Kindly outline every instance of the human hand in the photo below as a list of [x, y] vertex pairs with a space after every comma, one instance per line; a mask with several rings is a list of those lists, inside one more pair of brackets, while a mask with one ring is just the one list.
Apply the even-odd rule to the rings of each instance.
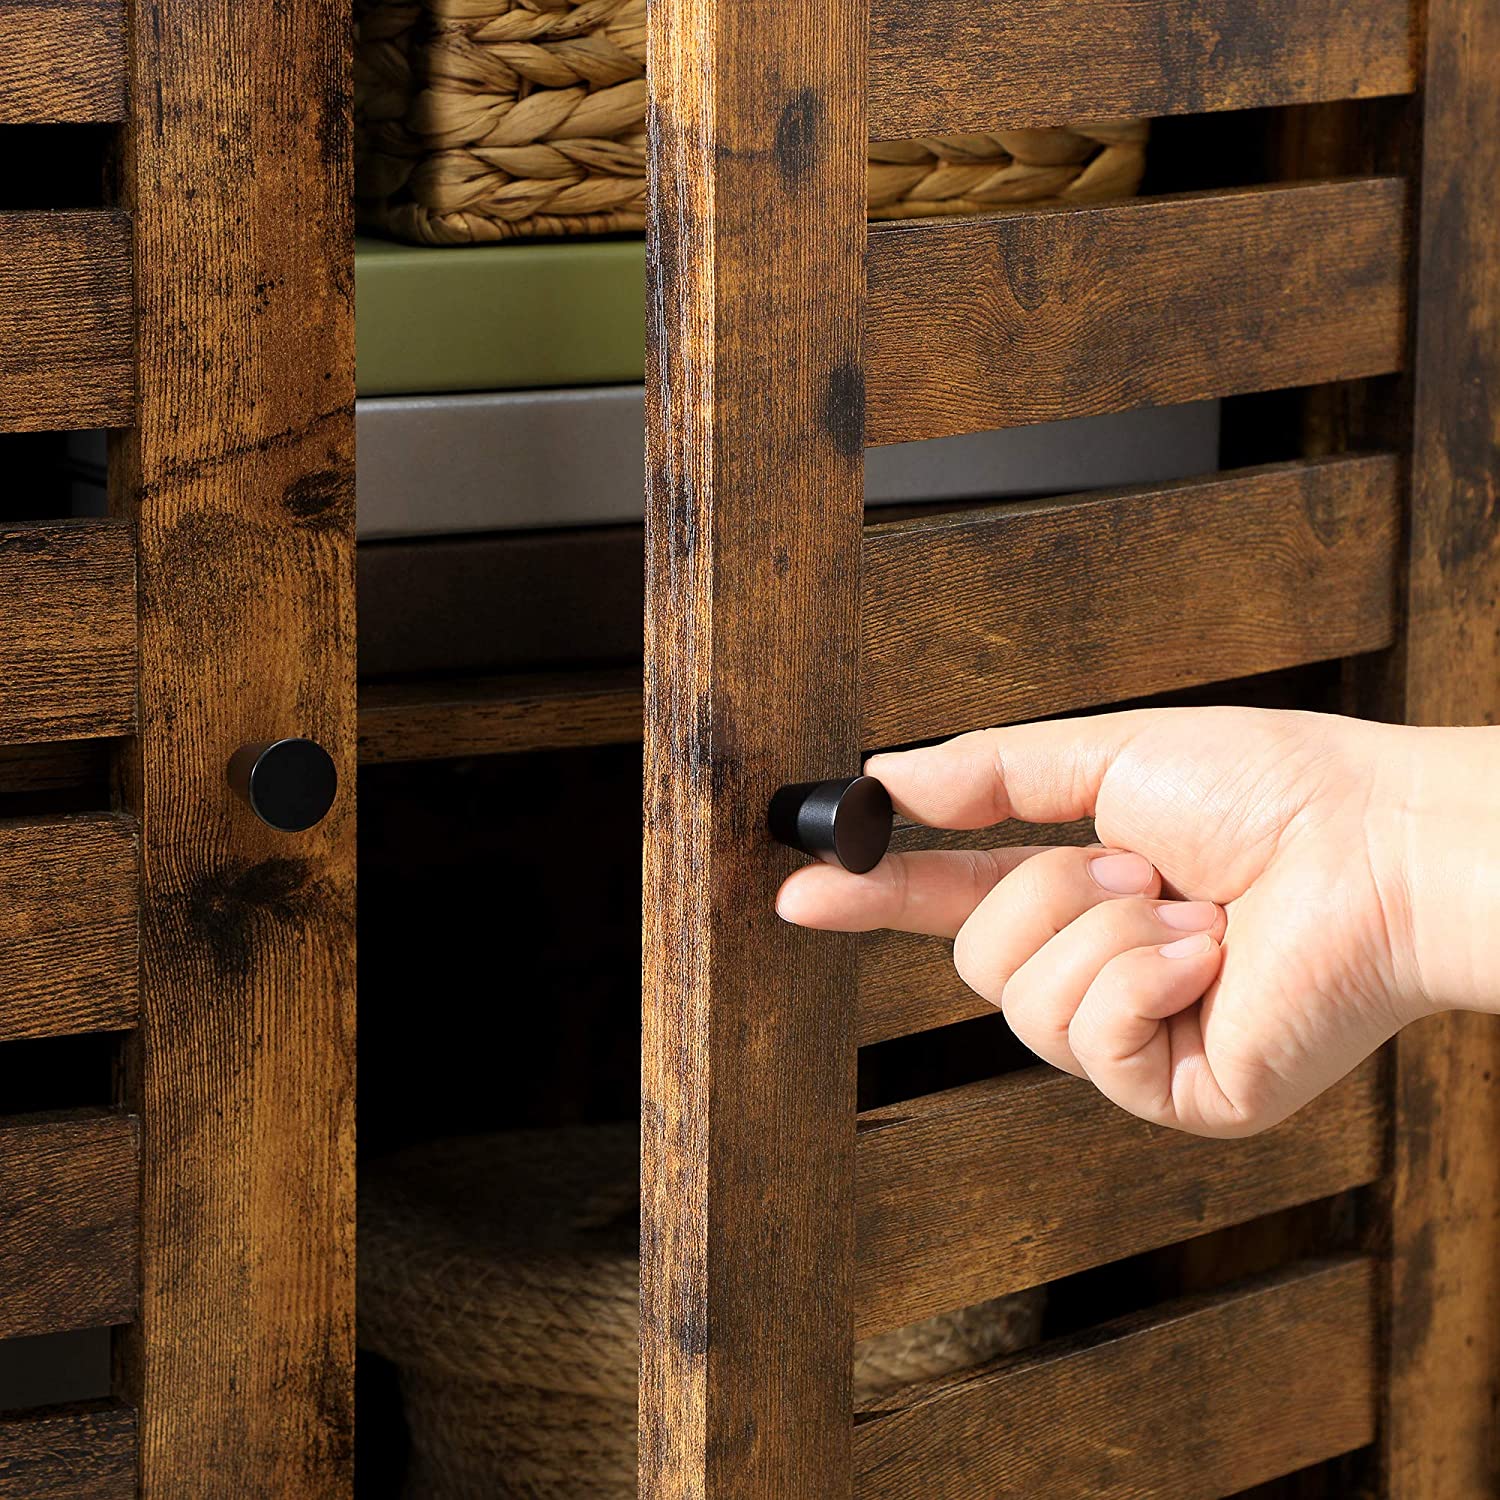
[[1490, 978], [1500, 960], [1500, 896], [1493, 785], [1500, 730], [1412, 729], [1315, 714], [1229, 708], [1140, 711], [982, 731], [927, 749], [874, 757], [864, 769], [886, 785], [900, 814], [937, 828], [976, 829], [1013, 819], [1046, 824], [1092, 816], [1103, 847], [895, 853], [865, 877], [822, 864], [800, 869], [783, 884], [776, 907], [788, 922], [853, 932], [883, 927], [955, 937], [954, 962], [965, 983], [1003, 1010], [1019, 1038], [1045, 1061], [1090, 1080], [1115, 1103], [1152, 1122], [1210, 1136], [1248, 1135], [1277, 1123], [1344, 1075], [1410, 1020], [1441, 1008], [1496, 1009]]

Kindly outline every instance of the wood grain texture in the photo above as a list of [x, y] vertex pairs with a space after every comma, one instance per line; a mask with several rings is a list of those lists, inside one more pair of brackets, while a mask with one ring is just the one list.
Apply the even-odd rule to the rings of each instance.
[[364, 685], [359, 691], [359, 757], [361, 765], [626, 743], [640, 740], [642, 733], [642, 692], [640, 672], [626, 669]]
[[[135, 231], [140, 406], [137, 426], [117, 445], [111, 477], [114, 506], [138, 522], [141, 582], [141, 729], [122, 766], [125, 807], [141, 822], [143, 882], [141, 1023], [127, 1066], [126, 1094], [143, 1117], [142, 1319], [125, 1357], [121, 1389], [140, 1414], [142, 1495], [148, 1500], [239, 1500], [246, 1496], [345, 1497], [352, 1487], [355, 694], [350, 24], [340, 0], [222, 5], [141, 0], [130, 8], [134, 99], [121, 166]], [[314, 738], [336, 759], [341, 791], [328, 819], [304, 834], [274, 834], [231, 796], [225, 766], [239, 745], [294, 734]]]
[[1264, 468], [1133, 492], [1024, 503], [868, 528], [865, 548], [862, 677], [865, 745], [874, 748], [1036, 717], [1386, 647], [1394, 637], [1399, 522], [1397, 462], [1387, 455]]
[[1384, 1113], [1377, 1066], [1371, 1062], [1280, 1127], [1237, 1142], [1210, 1140], [1155, 1127], [1121, 1112], [1084, 1082], [1043, 1066], [861, 1114], [858, 1145], [856, 1338], [899, 1327], [943, 1310], [957, 1308], [1370, 1182], [1381, 1173]]
[[135, 727], [137, 647], [134, 552], [129, 528], [116, 522], [76, 521], [42, 525], [0, 526], [0, 598], [5, 599], [7, 627], [0, 637], [0, 745], [124, 735]]
[[0, 1416], [0, 1496], [5, 1500], [136, 1500], [137, 1423], [133, 1410], [111, 1402], [91, 1402]]
[[[1419, 198], [1420, 228], [1414, 346], [1410, 568], [1403, 684], [1382, 706], [1415, 723], [1500, 723], [1500, 418], [1500, 240], [1494, 212], [1494, 185], [1500, 177], [1500, 134], [1493, 130], [1495, 78], [1500, 71], [1500, 5], [1493, 0], [1429, 0]], [[1387, 1406], [1383, 1428], [1386, 1492], [1390, 1500], [1445, 1500], [1500, 1491], [1500, 1176], [1495, 1169], [1495, 1142], [1500, 1136], [1500, 1024], [1494, 1017], [1455, 1015], [1424, 1023], [1397, 1042], [1395, 1164], [1391, 1209], [1390, 1356]]]
[[82, 1110], [59, 1114], [11, 1117], [0, 1128], [0, 1248], [0, 1339], [125, 1323], [135, 1315], [138, 1233], [137, 1176], [139, 1168], [139, 1129], [133, 1117], [99, 1110]]
[[6, 0], [0, 7], [0, 125], [51, 123], [103, 123], [123, 120], [126, 104], [125, 17], [123, 0]]
[[1397, 370], [1405, 337], [1406, 185], [1397, 178], [1363, 178], [1299, 186], [1248, 189], [962, 220], [931, 220], [871, 228], [869, 239], [869, 324], [866, 337], [870, 443], [897, 442], [1264, 390], [1349, 379]]
[[1160, 1495], [1177, 1500], [1212, 1500], [1365, 1445], [1374, 1437], [1377, 1404], [1376, 1265], [1367, 1259], [1307, 1265], [1223, 1293], [1189, 1298], [992, 1365], [983, 1371], [929, 1382], [857, 1427], [856, 1494], [860, 1500], [925, 1500], [1082, 1495], [1108, 1500]]
[[855, 1093], [853, 943], [790, 929], [772, 914], [772, 892], [793, 861], [767, 837], [764, 812], [777, 785], [854, 767], [858, 748], [856, 693], [863, 444], [861, 361], [866, 133], [864, 115], [867, 5], [861, 0], [767, 0], [751, 7], [708, 0], [664, 0], [651, 7], [651, 214], [648, 262], [648, 431], [641, 1438], [641, 1493], [664, 1500], [849, 1497], [852, 1482], [850, 1316]]
[[64, 212], [0, 212], [0, 432], [125, 426], [132, 419], [134, 388], [132, 352], [131, 234], [129, 217], [113, 210], [72, 210]]
[[139, 915], [138, 838], [131, 820], [108, 815], [0, 822], [0, 996], [0, 1041], [129, 1028], [136, 1017]]
[[1074, 121], [1144, 117], [1284, 105], [1408, 92], [1414, 87], [1414, 24], [1408, 0], [1093, 0], [873, 0], [871, 21], [870, 127], [873, 140], [903, 140], [924, 135], [1061, 125]]

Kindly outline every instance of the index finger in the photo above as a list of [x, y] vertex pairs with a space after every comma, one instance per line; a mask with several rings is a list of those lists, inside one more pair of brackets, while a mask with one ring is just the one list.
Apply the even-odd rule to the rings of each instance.
[[981, 828], [1011, 820], [1039, 823], [1067, 822], [1093, 816], [1101, 783], [1110, 766], [1141, 729], [1152, 711], [1139, 710], [1090, 717], [1058, 720], [971, 732], [933, 747], [872, 756], [863, 769], [886, 786], [899, 813], [928, 826], [955, 829]]

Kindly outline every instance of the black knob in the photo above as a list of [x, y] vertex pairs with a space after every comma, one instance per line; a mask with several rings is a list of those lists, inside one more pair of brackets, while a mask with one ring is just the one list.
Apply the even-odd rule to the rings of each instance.
[[309, 739], [287, 738], [272, 742], [242, 746], [231, 758], [228, 771], [230, 785], [264, 823], [281, 832], [299, 832], [312, 828], [325, 817], [335, 801], [338, 780], [336, 765], [326, 750]]
[[882, 860], [891, 839], [893, 811], [890, 796], [882, 784], [870, 776], [857, 777], [785, 786], [774, 795], [769, 810], [769, 829], [777, 841], [861, 875], [871, 870]]

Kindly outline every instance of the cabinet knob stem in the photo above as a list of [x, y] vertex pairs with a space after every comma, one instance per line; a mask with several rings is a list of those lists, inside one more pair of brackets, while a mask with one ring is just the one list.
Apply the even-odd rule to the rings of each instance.
[[783, 844], [861, 875], [873, 869], [887, 852], [892, 832], [893, 808], [886, 787], [870, 776], [855, 777], [783, 786], [771, 800], [768, 819], [771, 834]]

